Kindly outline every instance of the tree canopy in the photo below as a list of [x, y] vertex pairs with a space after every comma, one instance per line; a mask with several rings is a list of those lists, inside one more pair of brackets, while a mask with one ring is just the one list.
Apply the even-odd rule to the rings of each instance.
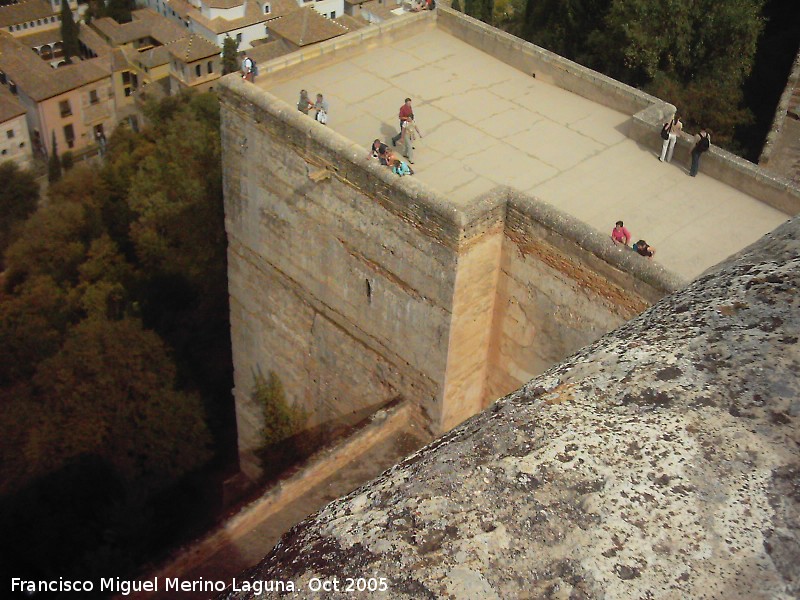
[[67, 0], [61, 0], [61, 23], [60, 28], [62, 39], [62, 47], [66, 63], [71, 63], [71, 58], [79, 55], [80, 49], [78, 37], [79, 27], [75, 21]]
[[765, 0], [657, 0], [527, 0], [521, 31], [526, 39], [624, 82], [643, 89], [677, 106], [690, 126], [712, 128], [715, 132], [715, 143], [731, 147], [736, 128], [748, 123], [753, 116], [742, 102], [742, 85], [752, 69], [757, 46], [764, 24], [762, 13]]
[[[32, 213], [36, 201], [28, 181], [11, 167], [0, 165], [0, 172], [14, 175], [3, 193], [20, 200], [8, 204], [10, 214], [18, 215], [4, 258], [6, 267], [0, 298], [0, 432], [0, 505], [7, 543], [27, 547], [19, 558], [29, 564], [42, 564], [47, 545], [25, 545], [25, 538], [49, 539], [51, 534], [38, 528], [53, 524], [52, 514], [32, 522], [10, 516], [51, 508], [31, 499], [58, 483], [60, 497], [77, 499], [88, 477], [98, 486], [110, 485], [103, 509], [80, 514], [87, 545], [60, 552], [58, 575], [67, 575], [75, 565], [99, 564], [96, 552], [118, 565], [144, 556], [130, 557], [150, 526], [133, 532], [117, 519], [118, 509], [146, 514], [157, 497], [208, 463], [214, 449], [230, 457], [232, 418], [232, 375], [228, 321], [225, 236], [222, 199], [218, 103], [213, 95], [185, 94], [147, 107], [148, 126], [138, 135], [120, 126], [111, 137], [106, 161], [99, 168], [78, 164], [51, 184], [45, 201]], [[106, 539], [109, 528], [129, 537], [126, 545]]]

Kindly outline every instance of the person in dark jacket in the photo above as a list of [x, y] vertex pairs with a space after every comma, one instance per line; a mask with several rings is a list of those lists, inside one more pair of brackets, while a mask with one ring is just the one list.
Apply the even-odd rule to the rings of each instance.
[[690, 175], [694, 177], [698, 173], [701, 155], [710, 149], [710, 131], [703, 129], [701, 129], [696, 143], [691, 153], [691, 160]]

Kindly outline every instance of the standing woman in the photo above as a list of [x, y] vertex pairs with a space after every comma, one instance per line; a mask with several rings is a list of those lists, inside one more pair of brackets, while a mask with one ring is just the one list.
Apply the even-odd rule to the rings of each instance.
[[666, 122], [661, 132], [666, 132], [667, 136], [664, 140], [662, 146], [662, 151], [659, 160], [662, 162], [671, 162], [672, 157], [677, 138], [682, 129], [682, 123], [680, 120], [680, 116], [676, 113], [671, 121]]

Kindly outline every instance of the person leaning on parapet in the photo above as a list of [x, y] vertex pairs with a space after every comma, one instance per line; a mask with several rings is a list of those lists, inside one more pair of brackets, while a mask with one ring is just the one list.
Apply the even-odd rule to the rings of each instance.
[[254, 77], [253, 68], [253, 62], [246, 53], [243, 53], [242, 68], [241, 67], [242, 77], [246, 80], [252, 82]]
[[655, 248], [647, 244], [647, 242], [643, 240], [638, 240], [633, 248], [637, 253], [648, 258], [652, 259], [656, 252]]
[[681, 131], [683, 126], [680, 120], [680, 116], [676, 113], [672, 119], [664, 124], [661, 131], [661, 136], [663, 140], [662, 149], [659, 159], [662, 162], [671, 162], [672, 157], [677, 138]]
[[324, 99], [322, 94], [318, 93], [316, 96], [316, 101], [313, 106], [316, 112], [315, 116], [315, 120], [316, 120], [324, 125], [326, 124], [328, 120], [329, 106], [328, 102]]
[[376, 138], [373, 142], [370, 148], [370, 152], [367, 158], [375, 158], [379, 160], [380, 164], [386, 166], [388, 165], [387, 158], [386, 159], [387, 154], [388, 146]]
[[299, 99], [297, 105], [297, 109], [304, 114], [308, 115], [310, 109], [314, 107], [314, 104], [309, 99], [307, 90], [303, 89], [300, 92]]
[[615, 244], [621, 244], [628, 248], [631, 239], [631, 235], [629, 231], [624, 226], [623, 221], [617, 221], [611, 233], [611, 237]]
[[705, 129], [701, 129], [691, 154], [691, 165], [689, 174], [693, 177], [696, 176], [699, 170], [700, 158], [703, 153], [709, 150], [710, 146], [710, 134], [711, 132]]
[[416, 125], [412, 117], [402, 123], [401, 136], [400, 140], [403, 153], [406, 158], [408, 158], [410, 164], [414, 164], [413, 158], [414, 142], [418, 134], [421, 139], [423, 136], [421, 132]]
[[402, 135], [403, 128], [403, 124], [406, 120], [411, 119], [413, 120], [414, 116], [412, 106], [412, 102], [411, 98], [405, 98], [404, 104], [400, 107], [398, 115], [399, 119], [399, 126], [400, 130], [398, 134], [392, 137], [392, 145], [395, 146]]

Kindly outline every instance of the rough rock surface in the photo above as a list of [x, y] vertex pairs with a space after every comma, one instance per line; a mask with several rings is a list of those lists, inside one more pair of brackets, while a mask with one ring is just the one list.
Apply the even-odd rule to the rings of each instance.
[[[800, 598], [800, 218], [796, 218], [742, 253], [490, 407], [348, 496], [336, 501], [291, 530], [264, 560], [246, 575], [252, 581], [291, 580], [300, 590], [288, 597], [485, 598]], [[387, 593], [344, 591], [345, 577], [386, 577]], [[313, 594], [307, 587], [311, 578], [339, 579], [339, 591]], [[256, 594], [229, 592], [226, 598], [251, 598]]]

